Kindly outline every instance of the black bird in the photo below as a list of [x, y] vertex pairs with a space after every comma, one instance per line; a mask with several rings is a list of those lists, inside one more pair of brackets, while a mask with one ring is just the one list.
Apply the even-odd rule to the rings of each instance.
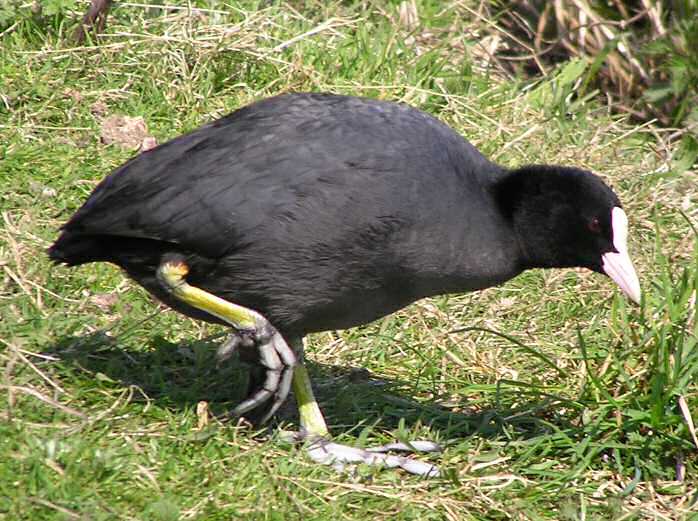
[[258, 388], [234, 411], [240, 415], [261, 407], [264, 421], [274, 413], [293, 385], [300, 408], [302, 429], [311, 436], [325, 437], [329, 433], [313, 395], [302, 358], [302, 338], [309, 333], [364, 324], [430, 295], [477, 290], [498, 285], [529, 268], [582, 267], [609, 275], [634, 302], [640, 300], [640, 286], [626, 248], [627, 218], [616, 195], [595, 174], [572, 167], [534, 165], [511, 170], [492, 163], [449, 127], [425, 113], [405, 105], [355, 97], [308, 93], [282, 95], [257, 102], [129, 160], [101, 182], [85, 203], [63, 227], [61, 235], [48, 251], [52, 260], [72, 266], [101, 261], [114, 263], [161, 301], [189, 317], [232, 326], [235, 332], [219, 352], [223, 358], [235, 350], [255, 354], [264, 370]]

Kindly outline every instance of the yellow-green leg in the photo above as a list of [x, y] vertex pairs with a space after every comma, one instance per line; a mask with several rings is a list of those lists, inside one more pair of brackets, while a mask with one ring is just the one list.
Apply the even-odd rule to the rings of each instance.
[[[440, 473], [437, 467], [429, 463], [402, 456], [387, 454], [388, 451], [433, 452], [442, 450], [437, 444], [427, 441], [414, 441], [410, 443], [394, 443], [368, 449], [362, 449], [332, 442], [324, 419], [313, 393], [307, 369], [301, 362], [294, 368], [293, 388], [298, 404], [300, 415], [301, 433], [291, 433], [290, 438], [297, 441], [308, 441], [307, 453], [312, 460], [320, 464], [331, 465], [340, 470], [347, 464], [359, 463], [390, 468], [399, 467], [411, 473], [426, 477], [438, 477]], [[302, 345], [295, 350], [301, 354]]]
[[[261, 389], [245, 400], [235, 408], [234, 413], [242, 414], [271, 400], [271, 406], [261, 422], [268, 420], [285, 400], [292, 385], [298, 404], [302, 431], [296, 439], [309, 440], [308, 455], [316, 462], [341, 467], [347, 463], [360, 463], [390, 467], [400, 467], [412, 473], [428, 477], [439, 476], [439, 470], [433, 465], [406, 457], [384, 454], [388, 450], [432, 451], [439, 447], [430, 442], [413, 442], [409, 444], [392, 444], [368, 450], [356, 448], [331, 442], [326, 424], [313, 393], [307, 369], [297, 358], [295, 353], [267, 319], [256, 311], [234, 304], [187, 283], [185, 279], [188, 272], [188, 267], [181, 256], [172, 255], [158, 267], [157, 276], [164, 288], [184, 303], [215, 316], [229, 324], [238, 331], [218, 352], [223, 359], [231, 355], [240, 344], [254, 345], [259, 353], [259, 360], [266, 371], [265, 381]], [[302, 346], [298, 346], [298, 353], [302, 352]]]
[[290, 390], [293, 377], [293, 370], [297, 363], [296, 355], [279, 333], [265, 317], [255, 311], [227, 301], [187, 283], [185, 278], [189, 270], [182, 256], [171, 255], [161, 263], [157, 271], [158, 279], [166, 290], [179, 300], [191, 306], [215, 316], [229, 324], [238, 331], [223, 348], [223, 357], [229, 356], [239, 344], [246, 340], [258, 350], [260, 364], [265, 368], [266, 374], [263, 386], [235, 408], [234, 414], [243, 414], [270, 401], [271, 405], [261, 421], [265, 422], [272, 416], [287, 397]]
[[310, 380], [307, 369], [302, 362], [295, 366], [293, 377], [293, 390], [298, 404], [301, 426], [307, 435], [314, 437], [325, 437], [329, 435], [325, 420], [313, 393]]

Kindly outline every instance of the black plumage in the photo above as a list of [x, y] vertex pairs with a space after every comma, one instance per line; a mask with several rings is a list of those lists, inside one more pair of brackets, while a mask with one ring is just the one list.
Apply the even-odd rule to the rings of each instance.
[[614, 251], [611, 212], [621, 205], [613, 192], [595, 175], [575, 168], [538, 166], [509, 170], [490, 162], [469, 143], [440, 121], [409, 106], [374, 100], [326, 94], [288, 94], [260, 101], [135, 157], [108, 176], [70, 220], [49, 252], [52, 260], [72, 265], [104, 260], [116, 264], [158, 298], [187, 315], [216, 322], [221, 320], [173, 299], [156, 278], [155, 272], [165, 253], [181, 253], [190, 267], [188, 282], [225, 299], [260, 312], [286, 337], [298, 337], [312, 332], [353, 326], [371, 321], [428, 295], [475, 290], [500, 284], [528, 268], [582, 266], [601, 272], [601, 254]]

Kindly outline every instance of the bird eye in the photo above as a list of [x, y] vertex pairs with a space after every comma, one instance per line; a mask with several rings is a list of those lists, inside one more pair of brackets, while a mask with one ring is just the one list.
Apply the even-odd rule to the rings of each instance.
[[600, 222], [598, 218], [594, 218], [588, 223], [588, 227], [591, 232], [596, 233], [600, 233], [601, 229]]

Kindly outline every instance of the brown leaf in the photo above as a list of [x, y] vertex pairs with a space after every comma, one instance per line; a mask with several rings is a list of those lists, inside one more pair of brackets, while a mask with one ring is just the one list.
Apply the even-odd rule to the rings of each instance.
[[114, 293], [109, 293], [107, 294], [96, 294], [90, 297], [89, 301], [94, 305], [104, 311], [108, 311], [115, 305], [119, 298], [118, 294]]
[[64, 89], [63, 94], [66, 98], [69, 98], [73, 100], [76, 104], [81, 102], [83, 99], [82, 93], [80, 91], [73, 89], [69, 88], [65, 88], [67, 89]]
[[101, 124], [101, 139], [104, 144], [115, 144], [123, 148], [132, 149], [136, 149], [140, 148], [146, 138], [150, 137], [147, 132], [146, 123], [142, 117], [133, 117], [122, 115], [114, 115], [104, 119]]
[[108, 107], [105, 102], [101, 101], [102, 100], [97, 100], [91, 105], [90, 110], [93, 115], [100, 117], [105, 116], [108, 111]]
[[142, 152], [153, 149], [154, 148], [158, 146], [157, 140], [152, 136], [146, 136], [143, 140], [140, 147], [140, 151]]

